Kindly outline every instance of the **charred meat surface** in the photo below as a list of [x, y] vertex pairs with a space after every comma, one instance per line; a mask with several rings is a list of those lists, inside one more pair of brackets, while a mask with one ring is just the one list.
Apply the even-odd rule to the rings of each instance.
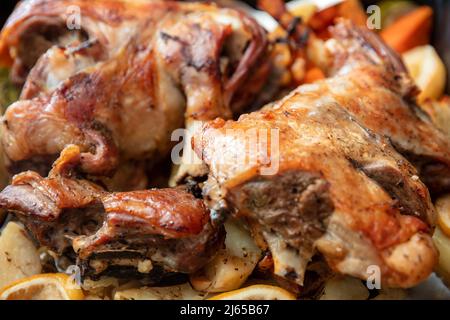
[[[11, 167], [20, 162], [20, 168], [32, 169], [37, 160], [49, 156], [55, 159], [67, 144], [77, 144], [82, 150], [81, 164], [84, 172], [93, 175], [110, 175], [128, 161], [144, 160], [153, 163], [167, 156], [172, 145], [170, 135], [175, 129], [184, 127], [186, 120], [209, 120], [218, 117], [229, 118], [250, 104], [254, 96], [264, 83], [267, 75], [267, 44], [265, 32], [250, 16], [238, 10], [220, 7], [214, 4], [188, 3], [169, 1], [144, 1], [68, 0], [58, 1], [37, 0], [22, 2], [13, 13], [0, 34], [0, 58], [4, 64], [12, 66], [18, 82], [22, 79], [25, 83], [21, 99], [9, 107], [3, 119], [2, 141]], [[78, 6], [82, 19], [82, 29], [71, 30], [65, 25], [68, 6]]]
[[77, 260], [85, 275], [93, 277], [108, 274], [141, 276], [160, 277], [162, 273], [190, 273], [196, 271], [211, 259], [224, 240], [223, 228], [214, 228], [210, 222], [209, 211], [203, 201], [197, 198], [182, 187], [171, 189], [156, 189], [130, 192], [110, 193], [87, 181], [78, 179], [72, 175], [72, 164], [76, 164], [80, 157], [79, 147], [71, 146], [65, 149], [53, 168], [48, 178], [44, 178], [33, 172], [25, 172], [14, 177], [13, 183], [0, 193], [0, 206], [18, 216], [30, 230], [39, 243], [60, 255], [68, 251], [76, 253]]
[[[314, 84], [302, 86], [280, 101], [260, 111], [241, 116], [238, 121], [214, 120], [205, 125], [194, 135], [193, 144], [196, 154], [207, 163], [211, 174], [203, 192], [219, 205], [235, 210], [235, 214], [249, 219], [255, 233], [261, 234], [273, 256], [275, 274], [302, 285], [307, 265], [316, 252], [321, 253], [334, 271], [366, 279], [368, 267], [374, 265], [379, 267], [383, 284], [392, 287], [411, 287], [428, 277], [437, 261], [437, 252], [430, 237], [434, 224], [434, 210], [427, 187], [420, 181], [417, 170], [392, 147], [389, 139], [367, 128], [362, 120], [367, 107], [368, 120], [374, 114], [371, 110], [391, 106], [400, 110], [410, 107], [400, 95], [397, 82], [390, 80], [393, 88], [373, 84], [365, 89], [360, 98], [355, 97], [355, 86], [363, 86], [368, 79], [383, 79], [384, 69], [375, 64], [365, 69], [351, 68], [343, 69], [332, 78]], [[440, 134], [425, 121], [415, 117], [411, 112], [401, 111], [431, 134]], [[348, 107], [359, 102], [359, 118]], [[366, 46], [352, 52], [356, 57], [365, 54]], [[368, 88], [381, 91], [373, 95]], [[340, 28], [354, 28], [344, 23]], [[420, 152], [422, 144], [413, 149]], [[380, 100], [383, 94], [385, 101]]]

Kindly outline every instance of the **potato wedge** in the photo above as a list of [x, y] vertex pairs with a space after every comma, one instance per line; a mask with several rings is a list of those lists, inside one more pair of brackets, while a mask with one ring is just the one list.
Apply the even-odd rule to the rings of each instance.
[[14, 281], [37, 274], [41, 273], [41, 265], [38, 251], [32, 241], [28, 236], [23, 226], [14, 222], [9, 222], [3, 230], [0, 236], [0, 289]]
[[437, 200], [435, 205], [437, 213], [437, 223], [439, 226], [441, 231], [448, 237], [450, 237], [450, 195], [447, 195], [442, 197]]
[[82, 284], [82, 289], [87, 292], [92, 296], [95, 296], [101, 298], [110, 297], [115, 290], [120, 286], [118, 279], [111, 277], [102, 277], [97, 280], [86, 279]]
[[284, 289], [277, 286], [265, 285], [253, 285], [244, 288], [228, 292], [223, 293], [215, 296], [208, 300], [296, 300], [296, 296], [290, 292]]
[[428, 99], [439, 99], [442, 95], [444, 91], [446, 82], [446, 69], [443, 62], [434, 48], [430, 45], [424, 45], [426, 46], [415, 47], [415, 48], [404, 53], [402, 56], [406, 66], [411, 76], [421, 91], [418, 98], [419, 103], [422, 103]]
[[317, 37], [313, 33], [309, 39], [306, 49], [307, 59], [315, 66], [316, 66], [322, 70], [328, 70], [332, 62], [332, 57], [329, 51], [326, 46], [325, 42]]
[[199, 272], [191, 276], [190, 280], [193, 287], [198, 291], [211, 292], [223, 292], [237, 289], [241, 287], [248, 277], [253, 271], [261, 256], [261, 251], [255, 243], [249, 232], [237, 221], [229, 221], [225, 223], [226, 232], [225, 249], [221, 250], [214, 259]]
[[323, 294], [320, 298], [320, 300], [367, 300], [369, 297], [369, 293], [368, 289], [364, 285], [361, 280], [355, 278], [349, 277], [344, 277], [336, 276], [326, 282]]

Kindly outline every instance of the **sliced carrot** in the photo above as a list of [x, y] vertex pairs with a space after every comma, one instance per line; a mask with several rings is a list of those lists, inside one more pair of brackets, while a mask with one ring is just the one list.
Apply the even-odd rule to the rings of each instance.
[[316, 12], [311, 18], [308, 23], [311, 28], [315, 31], [320, 33], [320, 32], [324, 31], [327, 27], [331, 25], [338, 16], [339, 11], [338, 6], [333, 6], [328, 8], [321, 11]]
[[366, 26], [367, 18], [366, 12], [365, 12], [361, 3], [359, 0], [346, 0], [339, 5], [338, 16], [351, 20], [354, 24], [361, 26]]
[[427, 6], [421, 6], [411, 12], [400, 18], [381, 32], [381, 36], [386, 43], [399, 53], [402, 53], [418, 46], [429, 44], [432, 22], [433, 10]]
[[320, 68], [316, 67], [314, 67], [306, 71], [306, 73], [305, 77], [303, 81], [305, 83], [311, 83], [321, 79], [324, 79], [325, 77], [324, 73], [323, 72]]

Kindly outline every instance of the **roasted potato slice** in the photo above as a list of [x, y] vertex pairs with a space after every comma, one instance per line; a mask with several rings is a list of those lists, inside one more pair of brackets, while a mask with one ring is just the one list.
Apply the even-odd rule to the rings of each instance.
[[223, 292], [238, 289], [246, 281], [248, 277], [253, 271], [261, 256], [261, 251], [255, 243], [249, 232], [237, 221], [228, 221], [225, 225], [226, 233], [225, 248], [204, 268], [199, 272], [191, 276], [191, 285], [197, 290], [207, 292]]
[[320, 298], [320, 300], [367, 300], [369, 297], [369, 293], [368, 289], [364, 285], [361, 280], [351, 277], [346, 277], [336, 276], [326, 282], [323, 294]]
[[26, 231], [22, 225], [10, 221], [2, 231], [0, 237], [0, 289], [14, 281], [37, 274], [41, 273], [41, 265], [38, 251], [32, 241], [28, 236]]
[[447, 195], [442, 197], [436, 201], [437, 218], [437, 222], [440, 228], [444, 233], [447, 237], [450, 237], [450, 195]]
[[442, 95], [445, 89], [446, 79], [446, 69], [443, 62], [434, 48], [430, 45], [424, 45], [426, 46], [415, 47], [415, 48], [404, 53], [402, 57], [411, 76], [421, 91], [418, 97], [419, 103], [422, 103], [428, 99], [439, 99]]
[[449, 288], [450, 286], [450, 238], [438, 227], [437, 227], [433, 236], [434, 242], [439, 252], [439, 263], [436, 269], [437, 274]]

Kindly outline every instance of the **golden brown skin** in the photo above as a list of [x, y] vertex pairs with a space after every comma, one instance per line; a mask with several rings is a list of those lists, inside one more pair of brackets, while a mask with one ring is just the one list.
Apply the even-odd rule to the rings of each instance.
[[[172, 145], [170, 137], [173, 130], [184, 127], [185, 120], [208, 120], [219, 116], [228, 118], [249, 104], [266, 79], [268, 62], [264, 60], [267, 45], [264, 31], [251, 17], [237, 10], [221, 8], [213, 4], [186, 3], [169, 1], [149, 1], [65, 0], [61, 1], [36, 0], [25, 2], [18, 6], [0, 34], [0, 56], [3, 62], [11, 65], [17, 82], [26, 80], [21, 100], [10, 106], [3, 119], [3, 142], [8, 159], [21, 170], [31, 167], [32, 163], [48, 156], [56, 156], [67, 144], [77, 144], [82, 151], [81, 165], [85, 173], [96, 175], [108, 175], [128, 160], [149, 160], [155, 162], [166, 156]], [[78, 6], [81, 11], [81, 30], [68, 30], [64, 23], [68, 6]]]
[[[94, 235], [82, 236], [74, 239], [73, 246], [79, 260], [94, 269], [94, 274], [98, 274], [104, 271], [108, 265], [114, 265], [114, 251], [118, 257], [126, 251], [134, 252], [137, 258], [150, 260], [153, 265], [162, 265], [165, 271], [191, 273], [196, 271], [212, 259], [224, 240], [222, 227], [213, 228], [210, 222], [208, 210], [202, 200], [197, 199], [183, 188], [179, 187], [170, 189], [157, 189], [118, 193], [114, 193], [103, 198], [102, 203], [105, 210], [105, 219], [101, 228]], [[91, 261], [100, 260], [105, 264], [99, 270]]]
[[[334, 38], [326, 44], [333, 57], [332, 78], [318, 83], [313, 90], [322, 93], [323, 99], [332, 99], [341, 106], [345, 108], [367, 128], [381, 135], [387, 136], [397, 151], [403, 155], [417, 168], [420, 177], [430, 190], [433, 196], [450, 191], [450, 139], [433, 122], [425, 112], [417, 105], [415, 100], [418, 90], [406, 70], [399, 56], [394, 52], [375, 34], [359, 27], [354, 27], [348, 22], [343, 21], [330, 31]], [[303, 88], [299, 87], [298, 92], [308, 94], [311, 88]]]
[[[401, 111], [406, 105], [396, 88], [397, 83], [393, 80], [383, 82], [382, 68], [371, 68], [366, 65], [366, 69], [351, 69], [330, 79], [313, 84], [302, 86], [280, 101], [260, 111], [241, 116], [238, 121], [225, 121], [220, 119], [207, 123], [193, 138], [193, 148], [209, 167], [210, 177], [203, 191], [219, 206], [236, 210], [236, 214], [247, 217], [255, 232], [262, 234], [274, 257], [276, 274], [302, 285], [305, 267], [315, 253], [321, 253], [334, 271], [365, 279], [369, 277], [372, 265], [380, 267], [382, 285], [393, 287], [411, 287], [428, 277], [437, 261], [437, 254], [430, 237], [434, 223], [434, 211], [427, 188], [419, 179], [417, 170], [393, 148], [388, 139], [366, 128], [363, 122], [351, 112], [351, 106], [359, 103], [359, 114], [361, 118], [366, 114], [373, 115], [377, 105], [380, 109], [388, 106]], [[369, 80], [375, 86], [373, 95], [368, 91], [358, 99], [354, 99]], [[250, 140], [252, 130], [258, 134], [256, 139]], [[394, 84], [393, 89], [386, 84]]]
[[[208, 209], [202, 200], [197, 198], [183, 187], [168, 189], [155, 189], [129, 192], [109, 193], [91, 182], [75, 178], [73, 169], [80, 160], [80, 152], [78, 147], [72, 145], [65, 149], [51, 171], [49, 177], [45, 178], [34, 172], [28, 171], [15, 176], [11, 184], [0, 193], [0, 207], [16, 214], [21, 219], [41, 245], [59, 254], [75, 251], [78, 263], [83, 267], [83, 274], [98, 276], [115, 269], [139, 269], [139, 263], [146, 262], [160, 271], [190, 273], [196, 271], [209, 261], [224, 241], [222, 227], [215, 228], [211, 225]], [[151, 268], [143, 272], [135, 270], [129, 275], [134, 277], [151, 273]]]

